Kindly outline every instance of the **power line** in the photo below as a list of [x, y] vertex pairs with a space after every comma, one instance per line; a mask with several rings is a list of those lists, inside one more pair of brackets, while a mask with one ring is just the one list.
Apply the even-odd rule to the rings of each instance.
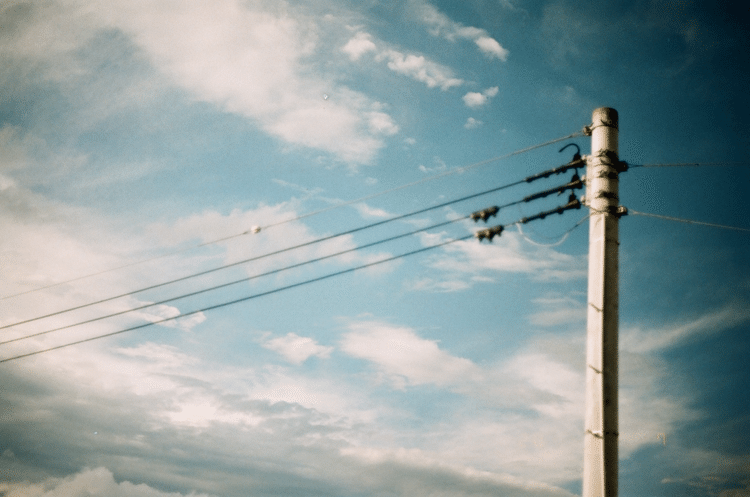
[[[296, 268], [349, 253], [392, 241], [432, 229], [444, 226], [471, 218], [471, 215], [458, 218], [439, 223], [434, 225], [373, 242], [360, 246], [341, 251], [262, 273], [192, 292], [156, 302], [90, 319], [64, 326], [0, 342], [1, 345], [19, 341], [86, 324], [164, 304], [227, 287]], [[60, 314], [68, 311], [61, 311]]]
[[[308, 246], [375, 227], [457, 203], [493, 193], [524, 183], [526, 180], [520, 180], [511, 183], [449, 201], [429, 207], [362, 226], [332, 235], [327, 236], [289, 247], [217, 267], [161, 283], [73, 307], [6, 325], [0, 326], [0, 330], [5, 329], [92, 306], [172, 284], [208, 274], [225, 269]], [[498, 208], [504, 208], [527, 201], [528, 197], [521, 200], [509, 203]]]
[[[23, 354], [0, 360], [2, 363], [43, 353], [124, 333], [163, 323], [247, 301], [253, 299], [301, 286], [388, 262], [427, 251], [461, 241], [476, 237], [480, 240], [487, 238], [491, 241], [493, 237], [501, 234], [504, 228], [514, 225], [524, 224], [533, 220], [542, 219], [552, 213], [561, 213], [572, 208], [579, 208], [581, 203], [577, 200], [569, 200], [568, 204], [506, 225], [500, 225], [458, 238], [449, 240], [377, 261], [339, 271], [275, 289], [251, 295], [223, 303], [217, 304], [174, 316], [117, 331], [96, 336], [36, 351]], [[463, 218], [446, 222], [442, 224], [468, 219], [474, 217], [470, 215]], [[483, 232], [493, 231], [493, 235], [488, 235]]]
[[698, 221], [679, 218], [661, 215], [646, 213], [641, 212], [628, 209], [629, 214], [645, 216], [680, 222], [691, 224], [701, 225], [744, 232], [750, 232], [750, 228], [747, 228], [717, 224]]
[[629, 168], [641, 168], [664, 167], [721, 167], [744, 166], [750, 166], [750, 161], [741, 161], [729, 162], [725, 161], [723, 162], [708, 162], [700, 163], [696, 162], [684, 163], [660, 163], [648, 164], [628, 165]]
[[232, 305], [305, 285], [388, 262], [420, 253], [474, 237], [473, 233], [456, 239], [452, 239], [441, 243], [418, 249], [402, 254], [377, 261], [332, 273], [293, 284], [240, 298], [235, 300], [214, 305], [174, 316], [113, 332], [95, 336], [45, 349], [18, 355], [0, 360], [0, 364], [19, 359], [60, 349], [75, 345], [113, 336], [182, 318]]
[[579, 131], [566, 136], [528, 147], [503, 155], [477, 162], [416, 181], [352, 200], [347, 201], [281, 221], [263, 226], [259, 226], [242, 232], [170, 252], [108, 269], [25, 291], [0, 297], [0, 300], [7, 299], [55, 287], [61, 285], [100, 275], [182, 253], [186, 251], [208, 246], [235, 238], [317, 215], [335, 209], [374, 198], [403, 189], [450, 175], [455, 174], [496, 162], [562, 141], [584, 135], [583, 131]]

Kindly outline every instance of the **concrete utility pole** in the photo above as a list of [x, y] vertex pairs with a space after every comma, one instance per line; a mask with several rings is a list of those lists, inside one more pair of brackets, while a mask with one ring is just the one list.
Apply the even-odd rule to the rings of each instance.
[[618, 227], [619, 217], [627, 212], [620, 207], [618, 194], [619, 174], [623, 168], [618, 156], [618, 113], [614, 109], [604, 107], [594, 110], [591, 128], [591, 154], [587, 159], [586, 186], [586, 204], [590, 210], [587, 339], [583, 493], [583, 497], [616, 497], [618, 493], [618, 252], [619, 240]]

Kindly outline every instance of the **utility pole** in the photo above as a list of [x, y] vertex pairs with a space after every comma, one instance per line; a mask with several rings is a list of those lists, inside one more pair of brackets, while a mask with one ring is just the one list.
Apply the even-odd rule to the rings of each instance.
[[618, 158], [618, 112], [612, 108], [602, 107], [593, 111], [593, 124], [587, 129], [591, 135], [591, 154], [587, 159], [585, 204], [590, 208], [586, 365], [585, 417], [583, 486], [583, 497], [617, 497], [618, 493], [618, 260], [619, 235], [618, 230], [619, 217], [628, 211], [619, 206], [619, 174], [627, 167]]

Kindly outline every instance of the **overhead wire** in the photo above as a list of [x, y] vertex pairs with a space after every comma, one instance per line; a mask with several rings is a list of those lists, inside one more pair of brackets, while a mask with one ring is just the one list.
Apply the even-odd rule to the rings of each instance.
[[750, 228], [748, 228], [710, 223], [692, 220], [674, 217], [641, 212], [630, 209], [627, 210], [629, 214], [644, 216], [668, 220], [690, 224], [700, 225], [732, 230], [746, 232], [750, 232]]
[[[326, 236], [292, 246], [220, 266], [164, 282], [112, 296], [47, 314], [1, 326], [0, 330], [55, 316], [69, 312], [93, 306], [169, 285], [247, 263], [326, 241], [339, 237], [351, 234], [427, 212], [509, 188], [524, 183], [524, 179], [496, 187], [477, 193], [465, 196], [425, 208], [372, 223], [335, 234]], [[504, 208], [526, 201], [522, 199], [499, 207]]]
[[377, 261], [350, 268], [292, 284], [233, 300], [209, 306], [196, 310], [169, 317], [120, 330], [91, 337], [59, 345], [6, 358], [0, 360], [0, 364], [80, 344], [137, 330], [205, 312], [229, 306], [261, 297], [320, 281], [337, 276], [389, 262], [461, 241], [475, 237], [471, 234], [462, 237], [449, 240]]
[[[331, 273], [270, 290], [250, 295], [233, 300], [209, 306], [196, 310], [184, 313], [120, 330], [98, 335], [67, 343], [6, 358], [0, 360], [0, 364], [56, 350], [113, 336], [176, 320], [198, 314], [248, 301], [253, 299], [291, 289], [374, 266], [424, 252], [458, 242], [474, 238], [477, 234], [475, 233], [452, 239], [387, 258]], [[527, 217], [515, 222], [501, 226], [506, 227], [526, 223]], [[463, 218], [448, 222], [469, 219], [470, 215]]]
[[720, 161], [718, 162], [708, 162], [670, 163], [637, 164], [628, 164], [628, 169], [637, 168], [669, 167], [722, 167], [745, 166], [750, 166], [750, 161], [736, 161], [732, 162], [728, 161]]
[[113, 317], [161, 305], [245, 282], [293, 269], [364, 249], [399, 239], [432, 229], [444, 226], [472, 218], [468, 215], [408, 232], [393, 236], [363, 245], [286, 266], [255, 275], [242, 278], [196, 291], [155, 302], [93, 318], [83, 321], [3, 341], [0, 341], [0, 345], [11, 343], [67, 329]]
[[256, 232], [311, 217], [336, 209], [364, 201], [450, 175], [456, 174], [496, 162], [562, 141], [584, 135], [583, 130], [574, 133], [515, 151], [447, 171], [406, 184], [351, 200], [335, 204], [321, 209], [306, 213], [274, 223], [249, 229], [245, 231], [166, 253], [96, 272], [21, 292], [0, 297], [0, 301], [74, 282], [145, 263], [179, 254], [191, 250], [211, 245]]

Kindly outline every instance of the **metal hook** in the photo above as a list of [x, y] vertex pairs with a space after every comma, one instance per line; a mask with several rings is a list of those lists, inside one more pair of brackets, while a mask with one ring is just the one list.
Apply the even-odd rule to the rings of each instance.
[[575, 143], [568, 143], [570, 144], [566, 145], [559, 150], [559, 153], [563, 152], [568, 147], [572, 146], [576, 147], [577, 151], [574, 155], [573, 160], [574, 161], [579, 160], [581, 159], [580, 150], [579, 146]]

